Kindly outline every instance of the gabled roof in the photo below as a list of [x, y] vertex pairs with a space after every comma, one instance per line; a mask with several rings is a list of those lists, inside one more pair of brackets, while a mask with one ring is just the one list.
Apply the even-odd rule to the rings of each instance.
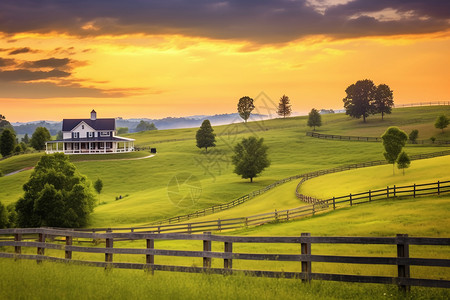
[[84, 122], [95, 130], [115, 130], [115, 119], [113, 118], [103, 118], [101, 119], [92, 120], [90, 119], [63, 119], [62, 131], [70, 131], [77, 126], [80, 122]]

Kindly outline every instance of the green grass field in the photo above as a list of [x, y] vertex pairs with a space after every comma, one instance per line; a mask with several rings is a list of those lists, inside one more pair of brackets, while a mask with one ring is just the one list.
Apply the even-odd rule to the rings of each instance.
[[[163, 130], [127, 135], [136, 139], [137, 146], [156, 147], [159, 153], [151, 158], [139, 160], [99, 160], [84, 161], [86, 156], [71, 157], [79, 171], [93, 181], [101, 177], [104, 187], [91, 220], [91, 227], [112, 227], [138, 225], [226, 202], [289, 176], [346, 164], [383, 159], [381, 143], [370, 143], [321, 140], [304, 136], [307, 130], [305, 116], [244, 124], [236, 124], [214, 127], [217, 137], [217, 147], [207, 154], [195, 147], [195, 129]], [[114, 270], [107, 272], [100, 268], [46, 263], [38, 265], [34, 262], [0, 259], [0, 299], [39, 299], [49, 297], [49, 292], [61, 299], [99, 298], [170, 298], [203, 299], [208, 298], [227, 299], [231, 298], [248, 299], [358, 299], [403, 298], [396, 286], [326, 282], [303, 284], [297, 280], [157, 272], [152, 276], [142, 271]], [[318, 236], [393, 236], [399, 233], [406, 233], [412, 236], [450, 237], [450, 195], [424, 197], [382, 200], [341, 209], [290, 222], [274, 223], [219, 234], [263, 236], [299, 236], [303, 231]], [[425, 183], [448, 178], [449, 157], [413, 161], [404, 177], [397, 168], [392, 176], [392, 165], [360, 169], [322, 176], [305, 182], [300, 192], [320, 197], [337, 196], [396, 184]], [[440, 139], [450, 139], [448, 132], [442, 135], [433, 126], [436, 116], [443, 113], [450, 114], [450, 106], [395, 109], [383, 122], [377, 116], [368, 118], [367, 125], [341, 114], [323, 116], [323, 125], [318, 132], [347, 135], [380, 136], [388, 126], [397, 125], [409, 133], [410, 129], [419, 129], [419, 140], [433, 135]], [[230, 161], [231, 149], [241, 138], [250, 135], [264, 137], [272, 164], [253, 184], [235, 175]], [[201, 220], [244, 216], [305, 205], [293, 195], [298, 182], [288, 182], [235, 208], [195, 220]], [[174, 176], [183, 171], [198, 177], [203, 192], [195, 205], [188, 207], [177, 207], [169, 200], [167, 185]], [[356, 247], [351, 245], [313, 245], [312, 253], [332, 255], [340, 254], [360, 256], [395, 256], [395, 248], [391, 246]], [[342, 274], [395, 275], [396, 267], [313, 263], [313, 271]], [[21, 187], [33, 171], [26, 171], [0, 178], [0, 201], [5, 204], [15, 202], [22, 194]], [[242, 244], [234, 246], [233, 252], [262, 253], [299, 253], [299, 245]], [[11, 172], [31, 165], [39, 159], [38, 154], [20, 156], [0, 161], [0, 170]], [[450, 251], [444, 247], [411, 247], [411, 257], [449, 258]], [[446, 289], [412, 288], [411, 299], [448, 299], [450, 295]], [[201, 250], [201, 243], [156, 241], [155, 247], [160, 249]], [[450, 278], [450, 271], [433, 268], [411, 267], [412, 275], [423, 274], [430, 278]], [[252, 262], [235, 260], [232, 268], [264, 270], [274, 267], [273, 262], [261, 261]], [[155, 263], [167, 264], [201, 265], [201, 259], [157, 256]], [[410, 154], [428, 153], [448, 149], [443, 147], [408, 145], [405, 150]], [[76, 253], [74, 259], [104, 260], [104, 254]], [[298, 271], [299, 263], [278, 262], [277, 270]], [[143, 262], [143, 257], [116, 255], [113, 261]], [[131, 242], [115, 242], [114, 247], [144, 247]], [[213, 251], [223, 251], [223, 244], [213, 242]], [[48, 250], [47, 254], [62, 257], [63, 251]], [[223, 262], [213, 258], [213, 267], [219, 267]], [[24, 253], [35, 253], [36, 248], [27, 248]], [[149, 153], [131, 154], [143, 157]]]

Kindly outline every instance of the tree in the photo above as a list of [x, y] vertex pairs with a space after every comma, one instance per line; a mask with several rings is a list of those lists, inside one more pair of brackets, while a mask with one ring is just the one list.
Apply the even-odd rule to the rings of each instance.
[[3, 229], [8, 227], [8, 223], [9, 223], [8, 219], [8, 215], [6, 207], [0, 202], [0, 229]]
[[17, 223], [18, 227], [39, 227], [43, 226], [76, 228], [85, 226], [88, 222], [88, 218], [94, 207], [95, 200], [90, 183], [85, 176], [81, 175], [69, 160], [68, 156], [60, 153], [49, 155], [43, 155], [37, 164], [28, 181], [23, 186], [25, 193], [16, 203]]
[[207, 152], [207, 148], [210, 147], [215, 147], [215, 134], [212, 132], [214, 131], [209, 120], [208, 121], [207, 119], [202, 122], [201, 126], [197, 132], [196, 135], [197, 147], [201, 149], [201, 148], [205, 148], [205, 152]]
[[308, 115], [308, 117], [307, 126], [312, 127], [314, 127], [313, 131], [314, 129], [315, 131], [316, 126], [319, 127], [322, 125], [320, 113], [314, 107]]
[[283, 118], [286, 118], [286, 116], [290, 116], [291, 112], [292, 112], [291, 107], [290, 100], [288, 96], [284, 95], [280, 98], [280, 101], [278, 107], [277, 113], [279, 116], [283, 116]]
[[10, 123], [11, 122], [7, 121], [5, 116], [1, 114], [0, 115], [0, 136], [4, 129], [9, 129], [13, 132], [14, 132], [14, 128], [13, 127]]
[[16, 143], [16, 138], [14, 133], [11, 129], [7, 128], [6, 127], [1, 134], [0, 139], [0, 154], [4, 157], [10, 155], [14, 151]]
[[63, 133], [60, 129], [60, 131], [58, 131], [56, 136], [56, 140], [63, 140]]
[[405, 168], [408, 168], [410, 165], [410, 159], [406, 153], [407, 152], [402, 151], [399, 155], [397, 159], [397, 165], [398, 169], [402, 169], [403, 171], [403, 176], [405, 173]]
[[358, 81], [354, 84], [350, 85], [345, 91], [347, 95], [343, 100], [345, 109], [346, 109], [346, 114], [358, 119], [363, 117], [363, 122], [366, 123], [366, 118], [371, 114], [375, 113], [375, 109], [374, 105], [375, 95], [377, 88], [371, 80], [366, 79]]
[[438, 117], [435, 122], [435, 128], [441, 129], [442, 131], [443, 133], [445, 128], [449, 125], [450, 120], [444, 115], [442, 115]]
[[240, 116], [245, 122], [246, 123], [248, 118], [249, 118], [251, 113], [255, 107], [253, 103], [253, 99], [247, 96], [245, 96], [241, 98], [240, 97], [237, 109]]
[[374, 106], [376, 114], [377, 113], [381, 113], [382, 115], [382, 119], [383, 121], [384, 114], [390, 114], [392, 110], [393, 104], [394, 106], [393, 96], [393, 92], [388, 85], [384, 84], [381, 84], [377, 86], [375, 94]]
[[419, 132], [416, 128], [414, 131], [413, 129], [409, 135], [409, 139], [413, 145], [414, 144], [415, 144], [418, 137], [418, 134]]
[[26, 133], [22, 139], [20, 140], [27, 145], [31, 142], [30, 141], [28, 134]]
[[406, 142], [408, 138], [407, 134], [403, 131], [396, 127], [389, 127], [383, 135], [382, 134], [383, 145], [385, 149], [384, 155], [387, 161], [393, 164], [393, 173], [395, 164], [395, 163]]
[[258, 176], [265, 168], [270, 166], [270, 162], [267, 156], [268, 147], [263, 144], [263, 138], [258, 139], [254, 136], [247, 138], [243, 138], [241, 142], [237, 144], [234, 148], [234, 154], [232, 157], [232, 161], [235, 166], [234, 173], [241, 175], [245, 179], [249, 178], [251, 183], [253, 182], [253, 178]]
[[128, 127], [119, 127], [117, 130], [117, 134], [120, 135], [120, 134], [124, 134], [128, 133], [129, 129]]
[[94, 187], [98, 194], [100, 194], [102, 190], [103, 187], [103, 183], [101, 179], [97, 179], [94, 184]]
[[50, 133], [46, 127], [37, 127], [33, 134], [32, 135], [30, 142], [31, 146], [36, 150], [41, 150], [45, 149], [45, 142], [51, 140], [51, 136]]
[[141, 120], [139, 124], [136, 127], [135, 131], [137, 132], [153, 130], [157, 130], [157, 129], [154, 123], [150, 123], [146, 121], [142, 120]]

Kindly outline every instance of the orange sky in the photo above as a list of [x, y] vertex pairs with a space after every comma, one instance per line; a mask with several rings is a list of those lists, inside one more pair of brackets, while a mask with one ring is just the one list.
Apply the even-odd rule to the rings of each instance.
[[[64, 32], [32, 32], [0, 33], [0, 113], [12, 122], [88, 117], [90, 110], [95, 109], [99, 117], [152, 118], [229, 113], [235, 112], [239, 97], [247, 95], [254, 98], [260, 113], [275, 113], [272, 109], [283, 94], [289, 95], [294, 112], [304, 113], [313, 108], [342, 108], [345, 87], [361, 79], [371, 79], [376, 84], [387, 83], [394, 92], [395, 104], [425, 101], [450, 101], [450, 31], [446, 28], [431, 33], [422, 33], [336, 37], [325, 34], [310, 34], [286, 41], [262, 42], [246, 38], [221, 38], [186, 34], [180, 32], [157, 34], [147, 32], [104, 34], [85, 36]], [[265, 104], [271, 109], [262, 108], [263, 103], [256, 98], [263, 91], [273, 103]], [[85, 24], [86, 30], [96, 30], [95, 24]]]

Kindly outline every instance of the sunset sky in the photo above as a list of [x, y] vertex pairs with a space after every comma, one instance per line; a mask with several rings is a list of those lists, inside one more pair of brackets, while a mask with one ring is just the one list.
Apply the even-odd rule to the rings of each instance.
[[230, 113], [236, 112], [237, 100], [244, 95], [254, 98], [260, 113], [270, 113], [283, 94], [289, 95], [294, 112], [305, 113], [314, 108], [342, 108], [345, 87], [361, 79], [371, 79], [376, 84], [387, 83], [394, 92], [394, 100], [396, 104], [426, 101], [450, 101], [450, 0], [407, 1], [403, 0], [271, 0], [226, 1], [222, 0], [81, 0], [73, 1], [51, 0], [0, 0], [0, 113], [11, 122], [39, 120], [61, 120], [65, 118], [87, 118], [92, 108], [97, 111], [98, 117], [153, 118]]

